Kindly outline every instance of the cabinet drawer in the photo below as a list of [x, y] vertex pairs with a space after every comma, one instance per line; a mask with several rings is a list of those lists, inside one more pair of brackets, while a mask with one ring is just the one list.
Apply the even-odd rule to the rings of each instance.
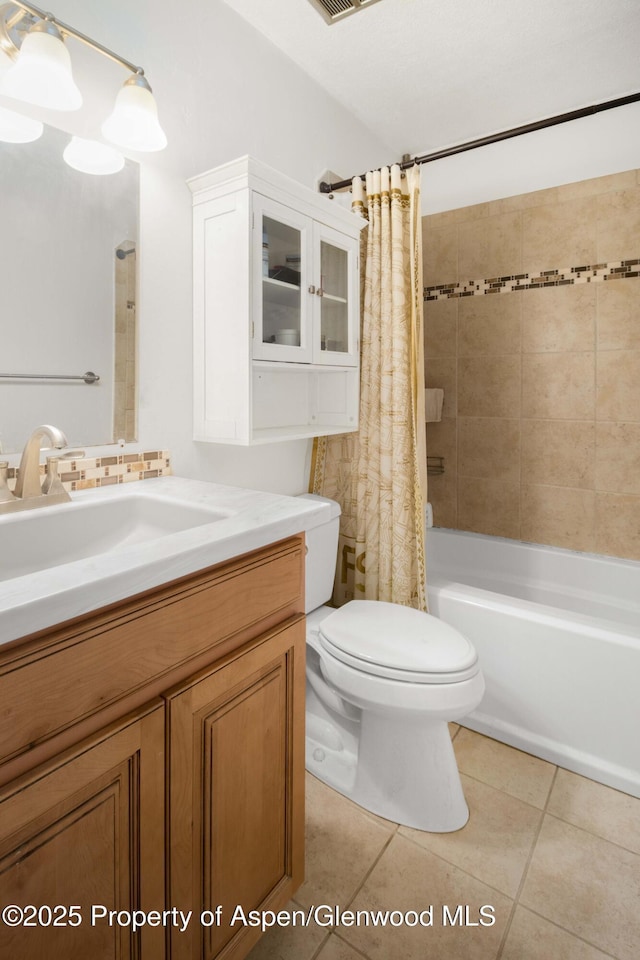
[[303, 613], [303, 536], [299, 536], [167, 585], [31, 639], [0, 654], [0, 762], [16, 756], [114, 704], [130, 709], [152, 696], [289, 617]]

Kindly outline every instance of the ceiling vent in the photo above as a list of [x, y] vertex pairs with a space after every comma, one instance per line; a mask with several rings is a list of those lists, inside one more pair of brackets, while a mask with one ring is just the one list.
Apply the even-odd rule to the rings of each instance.
[[335, 23], [352, 14], [371, 6], [379, 0], [308, 0], [312, 5], [322, 16], [325, 21], [329, 24]]

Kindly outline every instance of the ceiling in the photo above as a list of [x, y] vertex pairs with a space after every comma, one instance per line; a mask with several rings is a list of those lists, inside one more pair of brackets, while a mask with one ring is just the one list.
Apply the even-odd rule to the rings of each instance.
[[389, 147], [389, 155], [379, 162], [390, 162], [404, 154], [421, 154], [583, 107], [640, 91], [640, 0], [433, 0], [382, 0], [330, 26], [307, 0], [223, 0], [294, 61]]

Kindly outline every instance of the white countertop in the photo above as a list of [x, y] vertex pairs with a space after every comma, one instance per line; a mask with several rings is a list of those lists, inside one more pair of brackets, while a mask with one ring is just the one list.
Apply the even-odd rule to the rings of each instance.
[[[0, 645], [137, 594], [141, 592], [312, 528], [328, 520], [330, 507], [321, 502], [172, 477], [164, 477], [71, 493], [73, 503], [95, 502], [137, 495], [146, 495], [214, 509], [230, 514], [221, 519], [133, 544], [119, 546], [95, 555], [0, 581]], [[72, 503], [43, 508], [30, 514], [72, 509]], [[33, 537], [28, 549], [38, 552], [38, 544]], [[5, 516], [0, 516], [0, 550], [2, 546], [2, 522]], [[86, 532], [88, 542], [92, 535], [89, 528]]]

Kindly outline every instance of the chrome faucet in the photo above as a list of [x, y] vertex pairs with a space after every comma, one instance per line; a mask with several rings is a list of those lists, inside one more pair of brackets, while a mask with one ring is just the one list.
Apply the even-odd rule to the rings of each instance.
[[5, 496], [0, 498], [0, 513], [30, 509], [65, 502], [71, 499], [68, 493], [57, 478], [57, 458], [47, 458], [54, 462], [49, 463], [50, 471], [43, 484], [40, 479], [40, 453], [42, 442], [46, 437], [50, 442], [48, 446], [60, 449], [69, 445], [67, 439], [62, 431], [52, 425], [41, 425], [34, 430], [25, 445], [18, 470], [17, 478], [13, 496], [7, 497], [8, 488], [5, 492]]

